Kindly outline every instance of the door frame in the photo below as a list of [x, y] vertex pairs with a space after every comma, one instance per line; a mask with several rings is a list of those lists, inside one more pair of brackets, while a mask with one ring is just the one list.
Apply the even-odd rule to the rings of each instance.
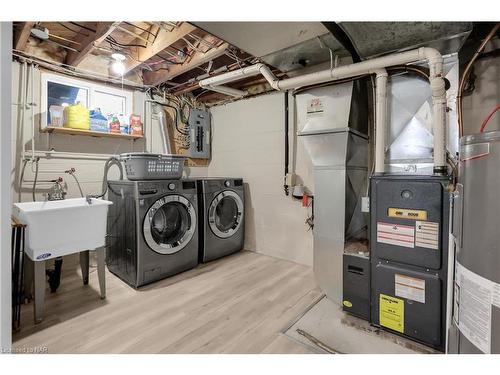
[[11, 287], [11, 251], [10, 247], [11, 229], [11, 160], [12, 154], [11, 145], [12, 123], [11, 119], [12, 73], [12, 22], [0, 22], [0, 139], [0, 191], [0, 349], [4, 352], [10, 352], [12, 341], [12, 326]]

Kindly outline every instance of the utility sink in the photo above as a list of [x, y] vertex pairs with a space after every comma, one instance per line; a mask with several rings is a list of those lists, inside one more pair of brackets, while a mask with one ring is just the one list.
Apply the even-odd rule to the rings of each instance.
[[86, 198], [77, 198], [54, 201], [14, 203], [13, 216], [27, 227], [25, 245], [25, 252], [33, 261], [40, 261], [87, 250], [92, 250], [104, 246], [107, 227], [107, 215], [108, 207], [112, 202], [93, 198], [88, 202]]

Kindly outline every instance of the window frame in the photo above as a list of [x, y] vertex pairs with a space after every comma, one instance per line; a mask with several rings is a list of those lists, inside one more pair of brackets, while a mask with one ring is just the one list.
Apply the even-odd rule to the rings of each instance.
[[41, 72], [41, 129], [48, 127], [51, 124], [47, 124], [48, 100], [48, 82], [49, 82], [76, 87], [87, 90], [88, 94], [88, 108], [92, 109], [99, 106], [99, 104], [94, 102], [95, 91], [99, 91], [101, 93], [119, 96], [125, 98], [125, 115], [133, 113], [134, 104], [133, 99], [133, 90], [121, 89], [100, 84], [90, 81], [81, 79], [77, 79], [58, 74], [47, 72]]

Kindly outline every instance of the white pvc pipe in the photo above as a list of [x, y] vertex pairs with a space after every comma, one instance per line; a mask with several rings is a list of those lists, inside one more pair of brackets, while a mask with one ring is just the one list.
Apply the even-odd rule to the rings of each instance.
[[111, 154], [102, 154], [80, 153], [65, 152], [53, 151], [35, 151], [36, 156], [42, 159], [52, 159], [56, 158], [61, 159], [73, 159], [96, 160], [106, 160], [112, 157], [119, 157], [119, 155]]
[[208, 78], [204, 79], [199, 82], [200, 87], [208, 88], [208, 86], [218, 86], [223, 85], [227, 83], [239, 80], [244, 78], [261, 74], [260, 68], [265, 65], [261, 64], [256, 64], [236, 70], [213, 77]]
[[[24, 60], [21, 67], [21, 75], [22, 73], [21, 82], [21, 113], [18, 115], [21, 116], [20, 123], [21, 125], [18, 131], [23, 138], [24, 138], [25, 121], [26, 115], [27, 91], [27, 62]], [[22, 159], [24, 160], [26, 153], [26, 147], [23, 139]]]
[[375, 112], [376, 116], [375, 127], [375, 173], [384, 173], [385, 169], [385, 144], [387, 128], [387, 81], [388, 75], [386, 69], [380, 69], [375, 72], [376, 76], [376, 95]]
[[208, 85], [203, 87], [205, 88], [212, 91], [235, 97], [242, 97], [246, 95], [246, 92], [241, 90], [236, 89], [226, 86], [219, 85], [215, 86]]
[[166, 114], [164, 109], [162, 108], [159, 113], [159, 121], [163, 145], [164, 153], [167, 154], [171, 154], [171, 150], [170, 139], [168, 133], [168, 129], [166, 119]]
[[[211, 89], [217, 86], [259, 74], [263, 75], [272, 87], [277, 90], [285, 90], [347, 78], [368, 74], [376, 74], [379, 70], [390, 66], [413, 63], [424, 60], [428, 63], [430, 72], [429, 79], [432, 91], [433, 105], [434, 156], [434, 171], [441, 173], [446, 171], [445, 144], [446, 115], [446, 95], [443, 76], [443, 59], [440, 53], [434, 48], [421, 48], [385, 56], [364, 61], [291, 78], [280, 80], [263, 64], [258, 64], [199, 81], [200, 87]], [[383, 84], [383, 78], [379, 83]]]
[[32, 159], [34, 158], [35, 150], [35, 120], [34, 105], [35, 107], [34, 94], [35, 90], [34, 85], [34, 79], [35, 69], [33, 64], [31, 64], [31, 73], [29, 78], [31, 79], [31, 101], [30, 105], [31, 109], [31, 120], [32, 140], [31, 138]]

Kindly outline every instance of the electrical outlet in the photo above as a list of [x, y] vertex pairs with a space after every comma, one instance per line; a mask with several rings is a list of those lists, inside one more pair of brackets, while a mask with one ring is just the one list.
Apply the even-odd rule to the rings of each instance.
[[370, 212], [370, 200], [368, 196], [364, 197], [361, 197], [361, 212], [368, 213]]

